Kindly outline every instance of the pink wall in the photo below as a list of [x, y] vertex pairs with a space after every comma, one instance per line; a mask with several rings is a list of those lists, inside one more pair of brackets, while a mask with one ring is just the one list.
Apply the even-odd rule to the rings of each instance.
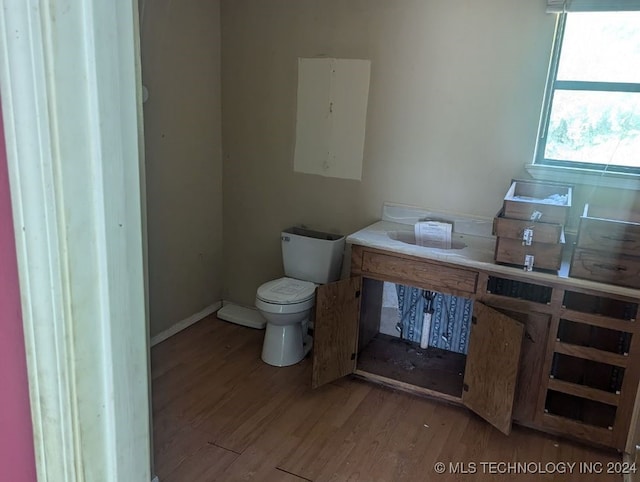
[[0, 480], [15, 482], [36, 482], [35, 463], [27, 377], [26, 360], [24, 344], [15, 248], [8, 178], [6, 153], [3, 124], [0, 115], [0, 385]]

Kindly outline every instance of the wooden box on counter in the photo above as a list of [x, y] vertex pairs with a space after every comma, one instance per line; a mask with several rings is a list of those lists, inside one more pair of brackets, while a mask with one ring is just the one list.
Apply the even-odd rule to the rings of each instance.
[[555, 223], [533, 222], [526, 220], [508, 218], [504, 216], [504, 212], [502, 209], [495, 217], [493, 223], [493, 234], [501, 238], [514, 239], [523, 242], [527, 229], [530, 233], [532, 243], [558, 244], [562, 242], [563, 232], [563, 225]]
[[586, 204], [580, 220], [576, 245], [572, 258], [569, 276], [636, 288], [640, 288], [640, 213], [617, 209], [592, 206]]
[[531, 267], [541, 269], [556, 271], [560, 269], [562, 260], [562, 252], [565, 241], [564, 234], [561, 226], [559, 240], [555, 243], [533, 242], [528, 246], [521, 239], [515, 239], [508, 237], [498, 236], [496, 241], [495, 256], [495, 261], [498, 263], [511, 264], [521, 266], [525, 266], [527, 256], [532, 256]]
[[553, 183], [519, 180], [514, 180], [504, 198], [503, 207], [494, 219], [493, 234], [497, 237], [494, 258], [497, 263], [523, 266], [526, 270], [539, 269], [557, 271], [561, 266], [564, 241], [564, 225], [568, 217], [572, 198], [572, 187]]
[[515, 180], [505, 196], [503, 209], [505, 218], [560, 224], [566, 224], [572, 200], [572, 186], [533, 181]]

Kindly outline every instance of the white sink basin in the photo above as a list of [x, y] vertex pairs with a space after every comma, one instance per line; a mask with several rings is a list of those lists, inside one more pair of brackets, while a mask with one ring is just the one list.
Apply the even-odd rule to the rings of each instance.
[[[416, 245], [415, 233], [411, 231], [391, 231], [386, 233], [390, 239], [402, 242], [407, 244]], [[450, 248], [442, 248], [435, 244], [431, 245], [427, 244], [423, 244], [422, 246], [430, 248], [441, 249], [450, 249], [454, 250], [466, 248], [468, 246], [459, 239], [454, 239], [454, 235], [452, 233], [452, 240]]]

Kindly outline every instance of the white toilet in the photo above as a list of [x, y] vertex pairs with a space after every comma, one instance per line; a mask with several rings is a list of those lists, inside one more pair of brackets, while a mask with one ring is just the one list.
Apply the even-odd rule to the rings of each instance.
[[258, 310], [267, 321], [262, 353], [262, 360], [271, 365], [282, 367], [295, 364], [302, 360], [311, 348], [312, 340], [307, 334], [307, 329], [315, 299], [315, 289], [317, 284], [323, 284], [338, 280], [340, 276], [345, 240], [343, 236], [293, 227], [281, 232], [281, 240], [285, 277], [270, 281], [260, 286], [257, 291], [255, 305]]

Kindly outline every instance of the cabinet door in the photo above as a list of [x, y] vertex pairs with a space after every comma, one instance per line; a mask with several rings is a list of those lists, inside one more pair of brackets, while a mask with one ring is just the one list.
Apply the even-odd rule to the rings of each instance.
[[525, 312], [506, 310], [499, 307], [489, 305], [498, 311], [524, 325], [524, 336], [521, 353], [513, 412], [513, 419], [517, 421], [530, 424], [534, 423], [538, 406], [539, 390], [541, 386], [543, 367], [546, 355], [549, 328], [551, 319], [551, 315], [531, 311]]
[[474, 304], [474, 315], [470, 335], [462, 397], [463, 404], [478, 414], [505, 434], [510, 434], [514, 400], [524, 329], [522, 324], [503, 314], [477, 301]]
[[312, 387], [316, 388], [351, 373], [355, 371], [358, 328], [360, 306], [361, 278], [356, 277], [317, 287], [316, 293], [316, 313], [314, 325], [313, 367], [312, 374]]

